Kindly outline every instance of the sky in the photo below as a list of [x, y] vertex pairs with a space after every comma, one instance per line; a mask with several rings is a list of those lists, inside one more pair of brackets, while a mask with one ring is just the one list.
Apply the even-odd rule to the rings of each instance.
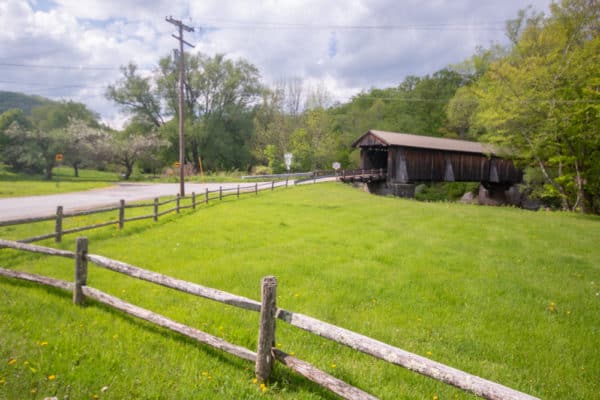
[[194, 28], [194, 32], [185, 33], [185, 40], [196, 47], [185, 50], [213, 56], [220, 53], [233, 60], [244, 59], [259, 68], [263, 84], [270, 85], [288, 79], [302, 78], [305, 89], [326, 88], [333, 102], [345, 102], [361, 91], [396, 86], [408, 76], [432, 74], [450, 64], [457, 64], [471, 56], [478, 46], [489, 47], [492, 43], [507, 44], [504, 21], [516, 17], [519, 10], [531, 5], [534, 10], [547, 13], [551, 0], [224, 0], [0, 0], [0, 90], [35, 94], [58, 100], [71, 100], [81, 102], [100, 115], [103, 122], [115, 128], [122, 128], [128, 116], [104, 96], [107, 87], [120, 79], [119, 67], [133, 62], [148, 76], [153, 73], [160, 57], [167, 55], [178, 45], [174, 37], [175, 27], [164, 19], [171, 16]]

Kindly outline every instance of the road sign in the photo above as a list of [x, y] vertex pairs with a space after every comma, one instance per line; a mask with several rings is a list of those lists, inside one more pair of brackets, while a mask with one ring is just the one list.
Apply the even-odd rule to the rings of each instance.
[[59, 153], [57, 153], [55, 157], [55, 159], [58, 163], [59, 162], [63, 160], [63, 154]]
[[341, 164], [338, 162], [334, 162], [332, 165], [333, 169], [337, 171], [339, 168], [340, 170]]

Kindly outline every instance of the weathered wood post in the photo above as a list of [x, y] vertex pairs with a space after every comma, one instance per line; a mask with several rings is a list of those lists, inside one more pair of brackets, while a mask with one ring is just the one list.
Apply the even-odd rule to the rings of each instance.
[[208, 188], [206, 188], [205, 193], [205, 203], [208, 204], [209, 202], [209, 192]]
[[274, 276], [267, 276], [262, 279], [261, 305], [258, 346], [255, 369], [256, 378], [261, 382], [267, 382], [272, 369], [273, 363], [272, 347], [274, 347], [275, 339], [276, 296], [277, 280]]
[[239, 200], [240, 192], [240, 186], [238, 183], [237, 188], [237, 197]]
[[219, 200], [222, 200], [222, 186], [219, 186]]
[[78, 237], [76, 240], [75, 274], [75, 279], [73, 291], [73, 303], [79, 305], [83, 304], [84, 300], [84, 296], [81, 287], [87, 285], [87, 263], [88, 243], [88, 239], [85, 237]]
[[255, 183], [255, 193], [257, 196], [258, 192], [258, 183]]
[[153, 217], [155, 223], [156, 222], [158, 221], [158, 214], [159, 204], [159, 200], [158, 198], [154, 198], [154, 213]]
[[274, 188], [275, 183], [273, 179], [272, 182], [271, 189], [273, 192]]
[[120, 200], [119, 215], [119, 221], [118, 223], [119, 229], [123, 229], [124, 225], [125, 204], [125, 200], [123, 199]]
[[62, 238], [62, 230], [63, 210], [63, 206], [58, 206], [57, 209], [56, 213], [55, 232], [55, 242], [61, 242]]
[[192, 192], [192, 209], [195, 209], [196, 207], [196, 199], [195, 192]]
[[176, 197], [176, 213], [180, 213], [180, 200], [181, 198], [179, 192]]

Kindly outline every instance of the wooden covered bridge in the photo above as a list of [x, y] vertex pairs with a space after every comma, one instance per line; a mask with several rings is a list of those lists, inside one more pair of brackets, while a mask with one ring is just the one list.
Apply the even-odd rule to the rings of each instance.
[[522, 180], [522, 171], [515, 167], [512, 160], [503, 158], [495, 147], [484, 143], [373, 130], [370, 130], [355, 141], [352, 146], [360, 149], [360, 170], [344, 171], [340, 179], [345, 182], [368, 182], [378, 192], [386, 192], [405, 197], [412, 197], [414, 193], [414, 184], [422, 182], [450, 182], [457, 181], [480, 182], [487, 188], [505, 190]]

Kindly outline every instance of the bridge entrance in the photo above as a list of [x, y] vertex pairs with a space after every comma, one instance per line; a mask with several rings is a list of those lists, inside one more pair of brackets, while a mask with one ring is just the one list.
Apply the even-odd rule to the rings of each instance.
[[362, 161], [361, 166], [365, 169], [381, 169], [386, 170], [388, 166], [388, 148], [379, 146], [367, 147], [361, 154]]

